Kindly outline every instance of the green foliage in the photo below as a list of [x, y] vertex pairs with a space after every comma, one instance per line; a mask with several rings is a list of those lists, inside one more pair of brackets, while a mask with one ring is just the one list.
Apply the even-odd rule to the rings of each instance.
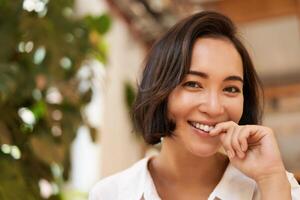
[[[67, 179], [70, 167], [69, 154], [71, 141], [75, 138], [78, 127], [88, 121], [83, 118], [81, 111], [91, 98], [91, 89], [81, 92], [78, 88], [80, 81], [77, 77], [77, 73], [85, 59], [96, 57], [102, 62], [106, 62], [106, 45], [102, 37], [109, 29], [111, 22], [107, 14], [94, 17], [89, 16], [82, 19], [76, 18], [73, 13], [73, 0], [56, 0], [44, 1], [45, 9], [38, 11], [34, 10], [30, 12], [24, 8], [23, 1], [0, 0], [0, 129], [0, 200], [28, 200], [43, 199], [40, 194], [39, 182], [44, 179], [58, 187], [58, 192], [47, 199], [63, 199], [59, 189], [62, 181]], [[53, 171], [53, 166], [60, 170], [58, 174]]]
[[129, 81], [126, 81], [124, 85], [125, 86], [124, 90], [125, 90], [124, 94], [125, 92], [125, 99], [126, 105], [129, 111], [130, 109], [131, 111], [132, 105], [133, 107], [134, 100], [136, 96], [136, 92], [135, 89]]
[[[126, 106], [127, 107], [132, 126], [134, 126], [134, 122], [132, 117], [132, 107], [137, 94], [136, 90], [130, 81], [125, 81], [124, 86], [124, 94]], [[142, 134], [137, 132], [135, 132], [135, 134], [138, 140], [141, 140], [142, 138]]]
[[98, 32], [102, 34], [104, 34], [109, 30], [110, 26], [110, 17], [106, 14], [96, 17], [88, 16], [85, 18], [86, 24], [90, 27], [88, 28], [94, 29]]

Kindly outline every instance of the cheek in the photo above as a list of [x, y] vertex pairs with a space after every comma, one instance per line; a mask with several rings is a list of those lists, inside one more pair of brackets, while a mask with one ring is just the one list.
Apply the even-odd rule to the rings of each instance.
[[238, 123], [240, 121], [243, 111], [243, 102], [244, 100], [242, 96], [241, 98], [233, 99], [232, 99], [227, 102], [227, 106], [226, 106], [228, 114], [229, 114], [230, 120], [231, 118], [234, 122]]
[[188, 114], [192, 107], [192, 99], [190, 95], [188, 95], [181, 93], [173, 93], [175, 94], [171, 94], [168, 99], [168, 117], [173, 120], [176, 121], [182, 118]]

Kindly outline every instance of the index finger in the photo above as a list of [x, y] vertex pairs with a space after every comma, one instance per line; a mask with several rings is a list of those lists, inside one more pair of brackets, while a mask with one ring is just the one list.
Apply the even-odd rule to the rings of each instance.
[[216, 136], [220, 134], [221, 133], [227, 132], [232, 126], [237, 126], [238, 124], [232, 121], [225, 121], [227, 122], [222, 122], [217, 124], [209, 133], [210, 136]]

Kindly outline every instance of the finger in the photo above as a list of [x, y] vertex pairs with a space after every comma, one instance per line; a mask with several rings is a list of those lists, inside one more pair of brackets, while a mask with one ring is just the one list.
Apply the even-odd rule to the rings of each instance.
[[235, 156], [235, 152], [233, 148], [231, 143], [232, 139], [232, 135], [234, 131], [235, 127], [236, 126], [231, 126], [227, 131], [227, 132], [220, 135], [220, 139], [225, 150], [226, 151], [229, 158], [233, 158]]
[[232, 135], [232, 144], [233, 148], [237, 154], [238, 157], [240, 158], [244, 158], [245, 155], [243, 151], [242, 150], [241, 145], [239, 141], [240, 133], [242, 129], [242, 127], [241, 126], [237, 126], [234, 131]]
[[246, 152], [248, 149], [248, 137], [250, 137], [252, 133], [251, 134], [251, 130], [250, 130], [248, 125], [245, 126], [244, 125], [241, 131], [238, 139], [240, 144], [241, 144], [241, 148], [243, 152]]
[[266, 136], [266, 133], [269, 131], [266, 131], [268, 128], [260, 126], [253, 125], [249, 126], [250, 132], [250, 133], [248, 137], [248, 145], [251, 144], [259, 144], [264, 136]]
[[235, 122], [231, 121], [225, 121], [227, 122], [222, 122], [217, 124], [209, 133], [211, 136], [215, 136], [225, 132], [227, 132], [227, 131], [230, 127], [238, 125]]

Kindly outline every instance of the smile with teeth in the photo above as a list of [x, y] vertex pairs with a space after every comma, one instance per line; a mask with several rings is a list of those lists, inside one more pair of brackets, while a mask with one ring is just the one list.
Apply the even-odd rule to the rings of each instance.
[[206, 132], [209, 132], [215, 127], [213, 126], [202, 124], [198, 122], [191, 122], [190, 120], [189, 125], [190, 123], [193, 127]]

